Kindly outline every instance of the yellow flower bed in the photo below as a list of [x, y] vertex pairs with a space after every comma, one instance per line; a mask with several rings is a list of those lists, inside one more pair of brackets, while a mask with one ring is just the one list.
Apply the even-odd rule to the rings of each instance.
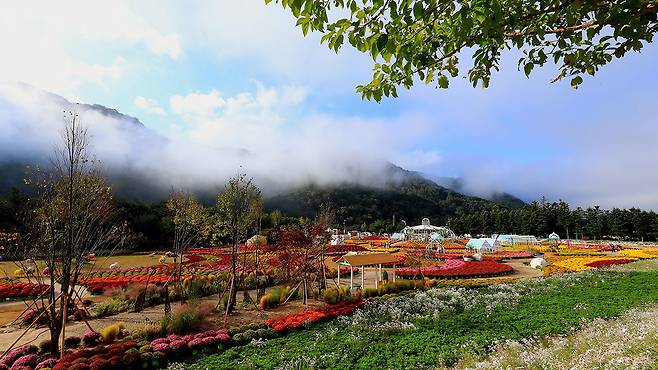
[[397, 248], [375, 247], [372, 247], [368, 245], [363, 245], [361, 246], [368, 250], [374, 252], [381, 252], [394, 253], [399, 251], [401, 249]]
[[549, 246], [545, 245], [513, 245], [513, 246], [505, 243], [503, 246], [502, 250], [513, 251], [528, 251], [541, 252], [545, 252], [549, 250]]
[[552, 263], [555, 266], [563, 268], [570, 271], [582, 271], [587, 270], [592, 268], [586, 265], [597, 261], [620, 260], [634, 259], [627, 257], [621, 257], [599, 256], [593, 257], [575, 257], [571, 258], [561, 259]]
[[650, 249], [628, 249], [620, 251], [619, 254], [626, 257], [641, 259], [645, 259], [658, 258], [658, 248], [652, 248]]

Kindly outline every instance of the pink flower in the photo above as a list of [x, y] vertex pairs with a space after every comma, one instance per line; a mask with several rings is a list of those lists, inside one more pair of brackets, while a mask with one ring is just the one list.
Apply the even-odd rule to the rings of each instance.
[[29, 354], [31, 355], [26, 355], [19, 358], [15, 361], [12, 367], [23, 366], [31, 367], [37, 363], [38, 357], [36, 354]]
[[151, 344], [154, 351], [168, 353], [172, 351], [172, 349], [170, 345], [166, 343], [161, 343], [157, 344]]
[[188, 347], [191, 349], [196, 349], [202, 347], [203, 345], [202, 339], [198, 338], [196, 339], [194, 339], [188, 342]]
[[185, 341], [181, 340], [171, 341], [170, 346], [171, 350], [175, 352], [179, 351], [186, 346], [187, 343]]
[[35, 370], [38, 370], [44, 368], [50, 368], [54, 367], [58, 360], [54, 358], [50, 358], [43, 361], [42, 361], [36, 365]]

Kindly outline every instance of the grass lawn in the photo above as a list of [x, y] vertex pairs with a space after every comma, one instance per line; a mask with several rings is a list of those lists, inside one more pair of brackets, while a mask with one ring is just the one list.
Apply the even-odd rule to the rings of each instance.
[[[452, 289], [452, 295], [441, 296], [441, 302], [433, 302], [428, 294], [396, 298], [372, 304], [354, 318], [340, 319], [262, 343], [230, 349], [222, 353], [202, 358], [189, 368], [196, 369], [276, 368], [282, 366], [286, 368], [434, 368], [453, 365], [466, 354], [485, 355], [495, 341], [535, 337], [572, 331], [595, 318], [614, 317], [636, 306], [658, 302], [658, 264], [652, 263], [653, 268], [647, 268], [647, 262], [642, 262], [642, 270], [636, 271], [631, 269], [594, 271], [534, 281], [476, 290]], [[413, 311], [421, 303], [435, 308], [445, 304], [447, 308], [443, 312], [438, 307], [430, 317], [421, 310]]]
[[[117, 262], [122, 268], [132, 268], [136, 267], [158, 265], [161, 254], [156, 254], [155, 256], [151, 256], [144, 254], [137, 254], [133, 255], [119, 255], [107, 257], [98, 257], [95, 264], [89, 264], [85, 266], [85, 270], [93, 266], [94, 271], [101, 269], [108, 269], [112, 263]], [[19, 267], [14, 261], [2, 261], [0, 264], [0, 276], [4, 276], [15, 277], [14, 273]], [[43, 261], [37, 261], [37, 265], [40, 271], [45, 267]], [[168, 258], [166, 262], [173, 262], [173, 258]]]

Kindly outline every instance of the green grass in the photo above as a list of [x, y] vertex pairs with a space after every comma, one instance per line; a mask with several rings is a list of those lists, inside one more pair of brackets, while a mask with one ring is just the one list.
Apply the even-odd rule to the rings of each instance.
[[288, 368], [352, 368], [363, 369], [386, 368], [435, 368], [443, 365], [453, 365], [465, 354], [484, 355], [495, 340], [525, 338], [567, 332], [594, 318], [616, 316], [629, 309], [644, 304], [658, 302], [658, 272], [645, 270], [640, 271], [602, 271], [586, 274], [578, 284], [571, 285], [559, 280], [545, 280], [540, 284], [554, 284], [556, 288], [522, 297], [519, 303], [511, 307], [497, 307], [489, 314], [478, 308], [443, 315], [438, 319], [405, 319], [416, 326], [416, 330], [376, 332], [365, 330], [357, 325], [342, 325], [336, 322], [322, 324], [305, 331], [291, 333], [284, 337], [271, 340], [260, 346], [251, 345], [230, 349], [222, 353], [202, 358], [189, 368], [194, 369], [241, 369], [260, 368], [271, 369], [281, 366]]

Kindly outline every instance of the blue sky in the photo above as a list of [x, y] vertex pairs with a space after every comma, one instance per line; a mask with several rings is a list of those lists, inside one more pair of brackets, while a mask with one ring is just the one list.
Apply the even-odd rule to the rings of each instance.
[[657, 45], [649, 45], [639, 54], [632, 54], [602, 69], [595, 78], [586, 78], [581, 88], [573, 91], [566, 82], [550, 84], [555, 68], [536, 70], [529, 80], [517, 70], [514, 52], [505, 57], [502, 72], [495, 74], [489, 89], [473, 88], [463, 79], [454, 80], [446, 91], [420, 85], [380, 104], [361, 100], [353, 88], [370, 80], [372, 60], [345, 46], [337, 55], [319, 43], [318, 34], [303, 38], [290, 15], [274, 4], [266, 6], [262, 0], [173, 2], [159, 1], [89, 3], [81, 1], [65, 1], [54, 4], [23, 2], [9, 6], [0, 16], [0, 40], [7, 51], [0, 62], [1, 80], [22, 81], [77, 101], [102, 104], [137, 117], [150, 128], [167, 137], [208, 146], [245, 148], [266, 153], [293, 143], [299, 147], [299, 155], [317, 156], [310, 165], [327, 166], [320, 160], [340, 151], [340, 160], [381, 158], [430, 175], [463, 177], [472, 191], [505, 190], [529, 200], [545, 195], [552, 199], [562, 198], [579, 205], [591, 205], [658, 208], [658, 171], [653, 163], [658, 156], [658, 131], [655, 104], [658, 99], [658, 73], [654, 70], [658, 55]]

